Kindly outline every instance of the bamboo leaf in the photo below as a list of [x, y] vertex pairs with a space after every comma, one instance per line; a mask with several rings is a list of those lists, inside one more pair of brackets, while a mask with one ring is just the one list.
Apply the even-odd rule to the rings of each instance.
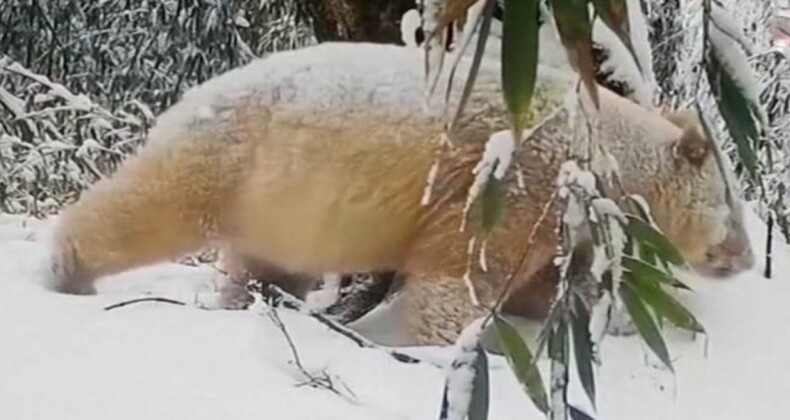
[[477, 348], [477, 357], [475, 365], [475, 371], [476, 375], [473, 381], [473, 389], [468, 414], [468, 420], [487, 420], [489, 409], [489, 397], [490, 393], [488, 360], [485, 351], [481, 348]]
[[449, 415], [449, 410], [450, 406], [449, 399], [449, 384], [445, 382], [444, 386], [439, 417], [439, 420], [447, 420]]
[[494, 324], [501, 347], [511, 368], [527, 394], [539, 410], [545, 414], [549, 412], [549, 407], [546, 390], [538, 368], [533, 362], [533, 356], [523, 339], [515, 329], [504, 319], [497, 315], [494, 315]]
[[574, 420], [594, 420], [594, 418], [583, 411], [571, 405], [569, 405], [569, 410], [571, 419]]
[[570, 63], [579, 73], [584, 84], [596, 107], [599, 107], [599, 100], [595, 74], [592, 46], [592, 25], [590, 19], [587, 0], [551, 0], [553, 14], [562, 43], [566, 50]]
[[505, 0], [505, 9], [503, 26], [502, 49], [502, 81], [505, 101], [511, 114], [516, 140], [520, 138], [527, 121], [529, 108], [536, 84], [539, 40], [539, 0]]
[[708, 61], [708, 73], [719, 110], [732, 137], [740, 160], [752, 178], [757, 176], [758, 159], [755, 151], [757, 140], [759, 136], [757, 127], [748, 101], [733, 79], [732, 75], [728, 74], [713, 54]]
[[566, 394], [567, 396], [567, 391], [569, 374], [568, 327], [564, 320], [560, 320], [553, 329], [551, 327], [548, 335], [548, 351], [551, 362], [551, 377], [550, 394], [552, 418], [557, 413], [567, 413], [568, 409]]
[[629, 282], [623, 282], [618, 291], [641, 337], [653, 352], [667, 367], [670, 371], [674, 371], [665, 342], [652, 316], [643, 302], [631, 286]]
[[501, 219], [506, 203], [506, 195], [504, 186], [502, 181], [496, 178], [492, 173], [485, 185], [481, 195], [482, 207], [482, 226], [485, 233], [490, 232]]
[[[447, 114], [447, 108], [450, 104], [455, 76], [459, 66], [468, 48], [484, 17], [484, 13], [488, 0], [479, 3], [482, 7], [478, 8], [473, 6], [467, 13], [467, 18], [466, 27], [457, 43], [456, 49], [457, 53], [449, 73], [445, 93], [445, 114]], [[480, 45], [477, 44], [475, 52]]]
[[688, 286], [678, 280], [671, 274], [654, 265], [643, 260], [624, 255], [621, 260], [622, 266], [633, 273], [635, 277], [642, 278], [654, 282], [660, 283], [687, 290], [692, 290]]
[[655, 265], [657, 260], [655, 251], [649, 246], [645, 244], [640, 244], [639, 249], [639, 258], [649, 264]]
[[[638, 218], [642, 221], [651, 226], [654, 224], [650, 215], [650, 210], [647, 204], [641, 196], [631, 194], [625, 196], [627, 199], [626, 204], [628, 209], [633, 210]], [[665, 260], [662, 259], [658, 261], [655, 249], [648, 243], [643, 241], [636, 243], [640, 260], [654, 266], [659, 263], [668, 268]], [[628, 255], [635, 255], [633, 238], [628, 234], [628, 247], [626, 253]], [[689, 289], [686, 285], [677, 280], [676, 287], [685, 288]]]
[[[469, 420], [486, 420], [488, 414], [490, 389], [489, 384], [489, 373], [487, 355], [478, 343], [475, 347], [461, 347], [461, 353], [452, 361], [451, 368], [455, 371], [462, 371], [464, 375], [448, 375], [445, 382], [439, 416], [439, 420], [455, 419], [460, 415]], [[458, 405], [459, 395], [451, 396], [456, 393], [465, 394], [468, 386], [471, 386], [471, 392], [467, 407], [462, 407], [450, 404], [453, 399]], [[474, 353], [474, 360], [469, 360], [470, 353]], [[469, 378], [469, 374], [474, 375]]]
[[580, 297], [574, 295], [574, 312], [572, 315], [572, 329], [574, 354], [577, 368], [577, 372], [583, 387], [588, 397], [594, 406], [596, 405], [596, 398], [595, 379], [593, 369], [593, 346], [589, 331], [590, 319], [589, 312]]
[[642, 220], [649, 223], [652, 221], [649, 215], [649, 209], [644, 206], [642, 201], [640, 201], [641, 196], [629, 195], [624, 195], [627, 199], [628, 207], [636, 210], [637, 216]]
[[628, 17], [628, 8], [626, 0], [592, 0], [598, 15], [605, 24], [613, 31], [630, 53], [635, 63], [641, 72], [642, 68], [635, 51], [631, 38], [630, 24]]
[[626, 0], [591, 0], [598, 15], [605, 24], [626, 43], [630, 43], [630, 26], [628, 18], [628, 10]]
[[680, 266], [685, 266], [685, 260], [675, 246], [660, 232], [656, 228], [637, 217], [627, 214], [626, 216], [628, 223], [626, 226], [627, 233], [636, 239], [638, 243], [648, 245], [655, 253], [658, 257], [675, 265]]
[[683, 305], [661, 288], [660, 284], [651, 281], [647, 278], [636, 275], [630, 272], [625, 272], [624, 276], [631, 281], [630, 285], [643, 301], [652, 308], [660, 316], [668, 320], [677, 327], [700, 333], [705, 333], [704, 329], [701, 324], [690, 311], [686, 309]]
[[495, 4], [495, 0], [486, 0], [486, 4], [482, 12], [478, 39], [472, 61], [461, 98], [449, 128], [452, 129], [460, 118], [471, 94], [482, 60], [485, 51], [486, 41], [490, 32], [492, 17]]

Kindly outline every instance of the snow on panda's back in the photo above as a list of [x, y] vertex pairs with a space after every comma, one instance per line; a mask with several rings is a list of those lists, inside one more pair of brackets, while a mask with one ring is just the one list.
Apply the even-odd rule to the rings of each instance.
[[423, 111], [424, 86], [421, 51], [392, 45], [353, 43], [327, 43], [291, 51], [281, 52], [257, 59], [246, 65], [229, 71], [188, 90], [179, 101], [159, 117], [150, 135], [151, 141], [158, 142], [179, 137], [180, 130], [195, 122], [225, 118], [233, 108], [241, 104], [276, 105], [281, 108], [301, 108], [352, 111], [378, 109], [408, 115]]
[[[277, 112], [291, 110], [309, 110], [311, 115], [342, 119], [344, 115], [356, 112], [396, 121], [418, 118], [425, 118], [434, 122], [446, 116], [445, 91], [455, 55], [447, 56], [435, 90], [426, 105], [426, 78], [424, 72], [425, 61], [422, 49], [380, 44], [339, 42], [321, 44], [291, 51], [275, 53], [225, 73], [187, 91], [182, 99], [159, 117], [150, 137], [155, 142], [179, 137], [185, 127], [202, 120], [218, 122], [231, 115], [234, 108], [244, 104], [269, 106], [277, 105]], [[476, 97], [486, 97], [481, 103], [490, 104], [492, 99], [502, 107], [502, 114], [506, 113], [502, 99], [499, 59], [483, 59], [467, 109], [471, 113]], [[560, 69], [538, 66], [538, 87], [550, 87], [558, 97], [575, 81], [575, 76]], [[458, 103], [472, 61], [467, 54], [460, 62], [454, 76], [449, 110]]]

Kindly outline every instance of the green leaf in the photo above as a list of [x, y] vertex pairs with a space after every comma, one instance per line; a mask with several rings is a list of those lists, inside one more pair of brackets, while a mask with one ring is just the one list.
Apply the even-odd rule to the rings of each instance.
[[639, 258], [647, 263], [654, 265], [656, 264], [656, 254], [654, 250], [650, 246], [646, 244], [639, 244]]
[[[634, 212], [635, 216], [649, 226], [653, 226], [653, 222], [650, 213], [650, 208], [643, 205], [643, 201], [637, 199], [638, 195], [631, 194], [625, 196], [627, 199], [626, 204], [626, 208]], [[649, 264], [654, 265], [660, 263], [667, 268], [666, 260], [662, 259], [658, 261], [656, 251], [651, 244], [643, 241], [636, 241], [639, 259]], [[634, 240], [629, 233], [625, 255], [635, 255], [634, 248]], [[688, 287], [678, 281], [676, 287], [686, 288]]]
[[758, 130], [748, 100], [735, 82], [732, 76], [727, 73], [713, 53], [708, 61], [707, 69], [719, 110], [736, 145], [736, 150], [740, 160], [752, 178], [757, 176], [758, 159], [755, 150], [758, 137]]
[[489, 370], [487, 356], [485, 352], [482, 348], [478, 348], [475, 369], [476, 375], [473, 381], [473, 389], [468, 414], [468, 420], [487, 420], [489, 409], [489, 396], [490, 392], [489, 381]]
[[624, 255], [621, 260], [621, 263], [623, 267], [633, 273], [635, 277], [647, 279], [652, 282], [662, 283], [667, 285], [684, 289], [691, 290], [688, 286], [676, 279], [673, 275], [658, 267], [643, 260]]
[[617, 34], [623, 33], [627, 35], [630, 33], [627, 4], [626, 0], [592, 0], [596, 11], [602, 20]]
[[482, 60], [491, 25], [493, 12], [495, 4], [495, 0], [486, 0], [487, 2], [481, 15], [480, 28], [478, 34], [478, 39], [472, 61], [463, 91], [457, 108], [454, 116], [450, 124], [450, 128], [454, 127], [460, 118], [471, 94]]
[[[467, 420], [486, 420], [488, 415], [490, 387], [489, 386], [489, 372], [487, 355], [483, 349], [478, 345], [475, 350], [476, 356], [472, 366], [475, 375], [472, 379], [472, 393], [467, 410]], [[439, 420], [447, 420], [449, 416], [451, 386], [448, 378], [445, 382], [439, 416]], [[465, 365], [460, 367], [466, 369]]]
[[573, 345], [576, 364], [578, 374], [583, 387], [588, 397], [594, 406], [596, 405], [596, 400], [595, 379], [593, 369], [593, 346], [589, 331], [590, 317], [587, 309], [580, 297], [574, 295], [574, 311], [571, 318], [572, 324]]
[[551, 0], [553, 14], [562, 43], [566, 50], [571, 65], [578, 71], [587, 90], [597, 109], [599, 102], [592, 48], [592, 25], [590, 19], [588, 7], [588, 0]]
[[641, 245], [645, 244], [651, 247], [658, 257], [671, 263], [678, 266], [685, 266], [685, 260], [675, 246], [660, 232], [655, 227], [632, 215], [626, 215], [628, 222], [626, 229], [627, 233], [635, 238]]
[[633, 322], [639, 333], [648, 346], [656, 355], [670, 370], [674, 372], [666, 345], [662, 336], [655, 322], [644, 303], [633, 289], [629, 282], [623, 282], [619, 289], [619, 293], [631, 317]]
[[613, 31], [630, 53], [638, 69], [642, 71], [641, 65], [635, 52], [631, 38], [630, 24], [628, 18], [628, 8], [626, 0], [592, 0], [598, 15], [605, 24]]
[[492, 173], [485, 185], [481, 195], [482, 209], [482, 226], [485, 233], [489, 233], [502, 218], [506, 202], [506, 195], [504, 186], [502, 181], [497, 179]]
[[516, 139], [520, 139], [528, 119], [530, 103], [535, 89], [537, 72], [539, 40], [539, 0], [505, 0], [505, 7], [502, 42], [502, 79], [504, 98], [510, 112]]
[[570, 417], [573, 420], [594, 420], [594, 418], [583, 411], [571, 405], [569, 405], [569, 409]]
[[701, 333], [705, 332], [703, 327], [691, 312], [673, 297], [663, 290], [659, 283], [656, 283], [645, 277], [639, 276], [632, 273], [624, 273], [625, 278], [631, 281], [630, 285], [643, 301], [652, 308], [659, 315], [678, 327], [692, 331]]
[[626, 198], [629, 205], [628, 207], [634, 209], [636, 212], [638, 217], [645, 222], [650, 223], [651, 221], [649, 214], [649, 209], [644, 207], [641, 201], [637, 199], [634, 195], [625, 195]]
[[533, 362], [533, 358], [532, 354], [520, 335], [506, 320], [495, 314], [494, 319], [494, 324], [501, 347], [511, 368], [527, 394], [539, 410], [545, 414], [549, 413], [549, 407], [547, 395], [542, 378], [537, 367]]
[[[560, 320], [550, 331], [548, 337], [548, 351], [551, 361], [551, 383], [550, 387], [551, 399], [551, 409], [552, 415], [559, 412], [566, 413], [568, 409], [566, 397], [569, 381], [569, 353], [568, 326], [564, 320]], [[556, 399], [557, 394], [562, 394], [563, 398]]]

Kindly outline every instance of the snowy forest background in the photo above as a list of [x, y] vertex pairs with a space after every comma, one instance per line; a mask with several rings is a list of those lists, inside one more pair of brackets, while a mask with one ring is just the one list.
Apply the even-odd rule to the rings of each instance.
[[[46, 216], [77, 198], [84, 188], [110, 172], [145, 140], [145, 136], [156, 115], [174, 103], [187, 88], [271, 52], [295, 48], [316, 42], [316, 28], [321, 27], [303, 11], [321, 2], [285, 0], [5, 0], [0, 3], [0, 212]], [[762, 175], [769, 196], [762, 201], [771, 204], [781, 225], [790, 216], [784, 204], [784, 187], [790, 179], [790, 158], [784, 138], [790, 130], [790, 62], [784, 50], [771, 46], [771, 15], [776, 8], [790, 6], [787, 1], [757, 0], [723, 0], [754, 45], [750, 62], [761, 77], [762, 98], [770, 117], [771, 131], [757, 152], [771, 155], [773, 168], [764, 168]], [[656, 80], [661, 89], [664, 105], [673, 108], [687, 107], [694, 94], [695, 75], [700, 69], [699, 47], [701, 2], [688, 0], [641, 1], [649, 23]], [[744, 183], [745, 193], [755, 199], [759, 193], [751, 184]], [[600, 77], [617, 76], [600, 67]]]
[[[400, 10], [382, 10], [376, 25], [355, 31], [330, 30], [337, 16], [316, 20], [327, 4], [352, 4], [347, 0], [0, 0], [0, 213], [45, 217], [77, 199], [82, 190], [108, 174], [142, 145], [157, 115], [175, 103], [188, 88], [267, 54], [327, 40], [398, 42], [400, 36], [393, 36]], [[768, 115], [768, 132], [754, 147], [761, 165], [757, 178], [749, 177], [742, 169], [742, 195], [757, 202], [764, 219], [776, 221], [787, 238], [790, 215], [785, 189], [790, 183], [790, 142], [785, 141], [790, 129], [790, 48], [773, 45], [773, 17], [779, 8], [790, 7], [790, 0], [721, 0], [749, 41], [749, 61], [759, 78], [760, 98]], [[640, 0], [648, 24], [655, 80], [659, 87], [660, 105], [673, 109], [689, 108], [700, 90], [698, 73], [703, 72], [701, 42], [702, 0]], [[597, 45], [598, 81], [628, 89], [628, 75], [610, 66], [603, 46]], [[708, 118], [717, 122], [716, 130], [723, 147], [736, 163], [741, 161], [711, 97], [705, 108]], [[369, 0], [359, 7], [374, 9], [384, 4], [403, 6], [412, 0]]]

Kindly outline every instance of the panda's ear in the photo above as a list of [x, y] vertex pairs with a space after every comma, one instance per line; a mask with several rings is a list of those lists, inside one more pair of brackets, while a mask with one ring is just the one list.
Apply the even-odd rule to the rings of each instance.
[[711, 148], [712, 146], [710, 140], [700, 133], [699, 127], [693, 126], [688, 126], [684, 128], [680, 137], [673, 146], [673, 151], [676, 158], [681, 159], [697, 167], [701, 166], [712, 152]]

